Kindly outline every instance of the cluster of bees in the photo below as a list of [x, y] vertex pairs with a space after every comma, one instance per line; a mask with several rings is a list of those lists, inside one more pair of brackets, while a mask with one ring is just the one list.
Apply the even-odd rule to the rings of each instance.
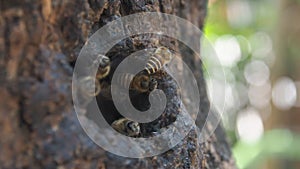
[[[117, 83], [122, 87], [129, 86], [129, 89], [137, 92], [142, 93], [150, 92], [157, 88], [157, 83], [156, 79], [150, 76], [155, 73], [159, 70], [163, 68], [163, 66], [169, 63], [173, 59], [173, 55], [169, 49], [165, 47], [158, 47], [153, 53], [148, 60], [144, 69], [141, 73], [135, 75], [128, 73], [124, 73], [117, 76]], [[89, 96], [97, 96], [101, 92], [102, 88], [100, 81], [108, 76], [111, 69], [111, 65], [110, 58], [103, 55], [99, 55], [98, 61], [97, 61], [99, 65], [98, 70], [96, 76], [95, 86], [95, 90], [88, 90], [84, 92]], [[138, 136], [140, 132], [140, 126], [138, 122], [133, 121], [126, 118], [122, 118], [114, 121], [111, 125], [115, 130], [122, 134], [133, 137]], [[82, 79], [81, 83], [87, 86], [91, 86], [92, 78], [88, 76]]]

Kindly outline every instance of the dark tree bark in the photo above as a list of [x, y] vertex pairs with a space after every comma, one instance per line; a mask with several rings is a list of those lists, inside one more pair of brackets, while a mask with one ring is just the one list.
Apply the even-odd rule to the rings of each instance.
[[[47, 0], [10, 1], [0, 0], [0, 66], [1, 70], [0, 103], [0, 123], [1, 127], [0, 154], [0, 168], [81, 168], [174, 168], [235, 168], [231, 153], [223, 129], [219, 126], [207, 142], [199, 144], [196, 139], [198, 134], [195, 130], [191, 130], [187, 137], [177, 146], [161, 155], [142, 159], [132, 159], [120, 157], [108, 153], [93, 143], [83, 131], [77, 119], [72, 105], [71, 88], [71, 80], [73, 68], [80, 50], [87, 38], [102, 26], [117, 18], [134, 13], [148, 11], [169, 13], [186, 19], [203, 29], [207, 6], [206, 0], [179, 0], [175, 1], [169, 0], [161, 0], [157, 1], [149, 0], [75, 0], [71, 1], [55, 0], [51, 2]], [[196, 71], [198, 83], [202, 85], [200, 94], [201, 102], [198, 123], [204, 123], [209, 107], [204, 80], [202, 74], [201, 62], [195, 57], [185, 59]], [[110, 57], [123, 57], [134, 51], [154, 44], [132, 37], [120, 43], [109, 53]], [[180, 110], [172, 110], [173, 114], [165, 111], [167, 115], [156, 122], [161, 125], [169, 123], [169, 118]], [[167, 89], [172, 87], [172, 80], [162, 76], [162, 88]], [[161, 43], [173, 44], [171, 39], [163, 38]], [[170, 92], [170, 97], [176, 96]], [[174, 109], [177, 103], [173, 102]]]

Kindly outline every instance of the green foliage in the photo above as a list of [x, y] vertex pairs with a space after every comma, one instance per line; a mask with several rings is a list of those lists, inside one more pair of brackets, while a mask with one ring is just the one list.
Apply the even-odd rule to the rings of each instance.
[[265, 133], [263, 137], [258, 141], [254, 143], [246, 143], [241, 140], [237, 142], [233, 149], [233, 151], [238, 167], [241, 169], [253, 168], [261, 162], [269, 158], [280, 158], [296, 160], [300, 160], [300, 145], [299, 147], [300, 140], [300, 136], [293, 135], [290, 131], [286, 130], [274, 130]]

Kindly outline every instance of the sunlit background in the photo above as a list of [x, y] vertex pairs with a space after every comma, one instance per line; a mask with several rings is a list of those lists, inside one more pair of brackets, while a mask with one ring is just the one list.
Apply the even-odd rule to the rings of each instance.
[[[210, 42], [214, 47], [216, 54], [218, 55], [220, 64], [211, 60], [205, 60], [204, 63], [208, 73], [206, 75], [208, 80], [207, 85], [214, 104], [220, 110], [224, 110], [222, 117], [224, 126], [227, 131], [229, 140], [233, 148], [234, 155], [239, 168], [276, 169], [300, 169], [300, 76], [300, 30], [300, 0], [210, 0], [208, 17], [206, 22], [205, 33]], [[225, 94], [225, 107], [222, 101], [223, 97], [215, 97], [217, 91], [223, 91]], [[224, 71], [226, 78], [226, 85], [217, 82], [223, 81], [222, 71]], [[210, 55], [208, 50], [204, 55]]]

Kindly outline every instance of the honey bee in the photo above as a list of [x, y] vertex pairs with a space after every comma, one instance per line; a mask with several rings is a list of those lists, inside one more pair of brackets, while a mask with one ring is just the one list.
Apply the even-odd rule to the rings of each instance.
[[165, 65], [167, 64], [172, 60], [173, 56], [171, 52], [168, 48], [164, 47], [160, 47], [158, 48], [157, 48], [152, 56], [151, 56], [146, 64], [146, 65], [145, 69], [148, 74], [153, 74], [159, 70]]
[[[136, 76], [132, 74], [128, 73], [125, 73], [117, 75], [117, 82], [120, 86], [124, 87], [129, 86], [130, 91], [131, 90], [135, 90], [140, 92], [143, 93], [152, 91], [157, 88], [157, 83], [156, 79], [150, 77], [146, 75], [142, 74]], [[132, 83], [131, 81], [132, 78]]]
[[140, 126], [138, 122], [135, 122], [125, 118], [121, 118], [121, 119], [114, 121], [111, 126], [117, 131], [122, 134], [125, 135], [133, 137], [134, 136], [138, 136], [140, 132]]
[[97, 70], [96, 78], [100, 80], [101, 79], [105, 78], [109, 73], [111, 68], [110, 63], [110, 58], [106, 56], [102, 55], [98, 55], [98, 59], [94, 62], [94, 64], [99, 65], [98, 72]]
[[87, 76], [83, 78], [82, 78], [79, 80], [80, 88], [82, 92], [85, 96], [91, 97], [96, 96], [100, 93], [101, 89], [101, 87], [100, 83], [96, 78], [95, 83], [95, 89], [91, 86], [93, 86], [93, 77], [91, 76]]

